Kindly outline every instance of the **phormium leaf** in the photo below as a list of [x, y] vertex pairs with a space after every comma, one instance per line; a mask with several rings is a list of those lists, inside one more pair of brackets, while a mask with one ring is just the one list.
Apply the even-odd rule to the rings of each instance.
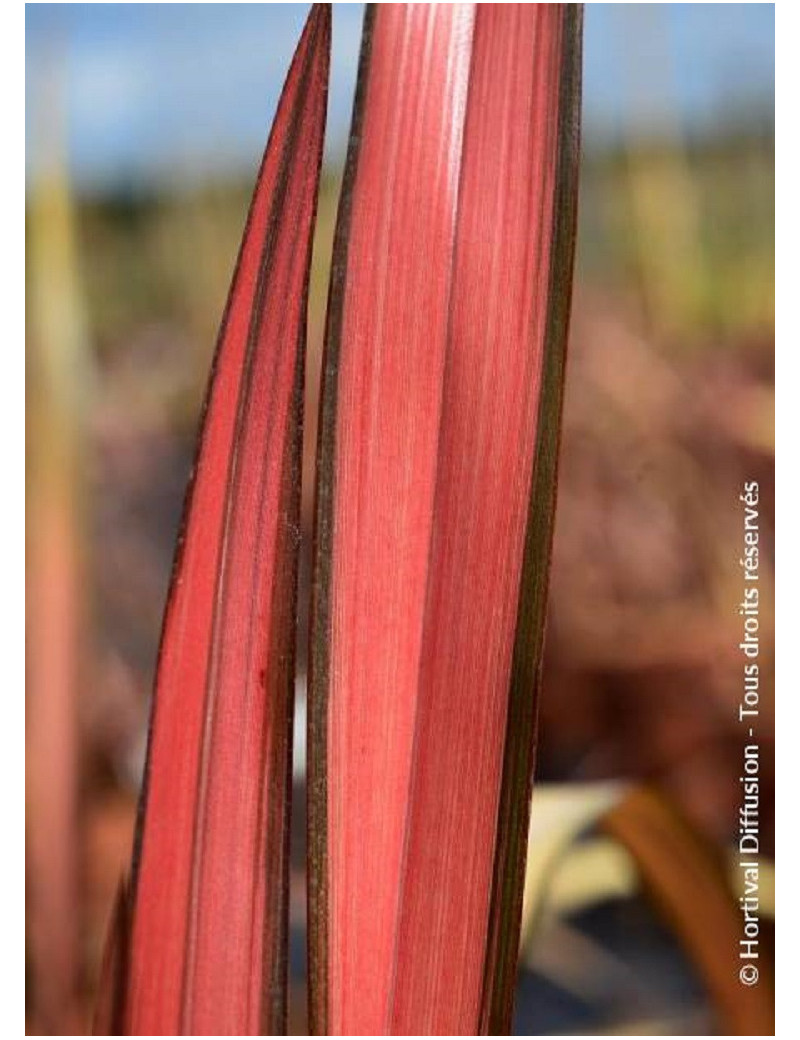
[[757, 986], [742, 985], [735, 969], [731, 970], [731, 951], [738, 950], [742, 934], [742, 911], [731, 891], [728, 878], [714, 848], [656, 788], [638, 787], [631, 790], [604, 815], [598, 826], [621, 843], [632, 855], [644, 887], [671, 927], [706, 986], [717, 1014], [720, 1031], [733, 1035], [768, 1036], [775, 1034], [774, 986], [768, 957], [761, 957]]
[[132, 913], [124, 1032], [134, 1034], [277, 1034], [285, 1030], [288, 846], [302, 395], [308, 278], [325, 120], [330, 40], [329, 6], [314, 5], [291, 66], [258, 177], [219, 339], [163, 628], [132, 882]]
[[580, 9], [572, 5], [455, 5], [370, 5], [367, 12], [351, 138], [336, 237], [324, 361], [318, 461], [309, 715], [310, 923], [312, 1029], [317, 1035], [508, 1033], [515, 973], [535, 732], [535, 711], [549, 560], [574, 234], [580, 80]]

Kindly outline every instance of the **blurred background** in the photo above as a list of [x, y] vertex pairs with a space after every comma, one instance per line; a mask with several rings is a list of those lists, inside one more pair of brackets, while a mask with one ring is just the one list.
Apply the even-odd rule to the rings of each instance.
[[[772, 896], [772, 615], [774, 256], [774, 9], [772, 5], [586, 5], [584, 139], [577, 262], [532, 838], [516, 1028], [522, 1034], [729, 1033], [769, 991]], [[26, 6], [27, 537], [27, 1032], [85, 1033], [104, 935], [118, 879], [128, 862], [161, 614], [203, 389], [254, 178], [282, 82], [307, 10], [304, 5], [43, 5]], [[741, 693], [741, 489], [747, 479], [761, 485], [762, 978], [756, 997], [741, 989], [728, 909], [742, 885], [732, 868], [741, 798], [742, 736], [736, 713]], [[362, 5], [335, 4], [329, 129], [310, 301], [306, 444], [315, 444], [317, 388], [331, 241], [359, 47]], [[304, 685], [299, 683], [293, 835], [292, 1027], [304, 1027]], [[306, 452], [303, 503], [304, 534], [310, 533], [312, 457]], [[307, 611], [308, 559], [302, 564], [302, 612]], [[706, 865], [721, 886], [719, 908]]]

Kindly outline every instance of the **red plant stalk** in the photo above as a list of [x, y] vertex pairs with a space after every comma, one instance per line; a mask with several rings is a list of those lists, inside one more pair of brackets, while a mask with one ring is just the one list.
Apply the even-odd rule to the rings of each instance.
[[[301, 423], [307, 292], [326, 109], [330, 35], [329, 6], [314, 5], [290, 69], [261, 166], [219, 338], [163, 628], [132, 881], [131, 928], [121, 1031], [132, 1034], [257, 1034], [285, 1032], [288, 869], [288, 812], [290, 795]], [[117, 975], [119, 957], [108, 953], [109, 975]]]
[[352, 134], [337, 228], [326, 338], [318, 457], [309, 726], [311, 1028], [318, 1035], [510, 1033], [531, 783], [572, 266], [577, 177], [581, 13], [575, 5], [455, 5], [370, 5], [366, 17]]

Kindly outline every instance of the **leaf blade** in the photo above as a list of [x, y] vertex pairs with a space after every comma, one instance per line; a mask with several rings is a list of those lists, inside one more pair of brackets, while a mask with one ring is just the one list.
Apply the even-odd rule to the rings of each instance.
[[285, 1018], [287, 866], [302, 391], [306, 299], [327, 96], [330, 13], [326, 5], [314, 5], [290, 69], [261, 166], [219, 338], [164, 622], [151, 723], [147, 771], [134, 858], [132, 941], [127, 1006], [128, 1033], [257, 1033], [281, 1031]]
[[[313, 890], [310, 902], [313, 1028], [316, 1033], [475, 1033], [510, 1015], [506, 947], [498, 954], [497, 920], [518, 917], [530, 779], [514, 766], [509, 798], [501, 804], [512, 670], [531, 488], [537, 487], [536, 579], [547, 570], [555, 472], [539, 487], [534, 478], [542, 363], [549, 324], [554, 213], [570, 227], [574, 219], [574, 190], [557, 199], [556, 183], [562, 53], [563, 4], [541, 9], [463, 4], [436, 10], [411, 6], [401, 10], [371, 9], [367, 17], [351, 156], [345, 182], [339, 268], [331, 287], [319, 459], [309, 747]], [[543, 616], [534, 615], [536, 638], [516, 685], [525, 684], [529, 721], [520, 741], [523, 760], [532, 758], [535, 681]], [[559, 267], [568, 301], [573, 239], [566, 237]], [[496, 844], [498, 823], [522, 834], [510, 854]], [[547, 348], [563, 359], [565, 318]], [[557, 440], [559, 407], [546, 418]]]

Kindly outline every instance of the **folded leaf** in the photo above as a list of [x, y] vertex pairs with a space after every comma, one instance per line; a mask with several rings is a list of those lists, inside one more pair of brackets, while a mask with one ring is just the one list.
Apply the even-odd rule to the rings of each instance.
[[536, 694], [542, 643], [574, 235], [580, 54], [580, 10], [572, 5], [371, 5], [367, 12], [351, 138], [336, 237], [324, 361], [318, 462], [309, 716], [311, 1026], [316, 1034], [508, 1034], [516, 966], [534, 742]]
[[164, 622], [132, 884], [132, 929], [124, 1032], [136, 1034], [251, 1034], [282, 1032], [285, 1022], [288, 847], [302, 396], [308, 278], [325, 121], [331, 17], [327, 5], [314, 5], [288, 75], [258, 178], [219, 338]]

